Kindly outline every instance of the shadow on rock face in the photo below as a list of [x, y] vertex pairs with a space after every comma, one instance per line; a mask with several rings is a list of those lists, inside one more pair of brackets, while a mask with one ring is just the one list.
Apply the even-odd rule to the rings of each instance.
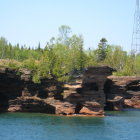
[[82, 109], [83, 105], [80, 103], [79, 102], [76, 106], [75, 110], [75, 114], [79, 114], [81, 109]]
[[8, 97], [7, 97], [1, 93], [0, 94], [0, 112], [6, 112], [8, 109], [9, 108]]

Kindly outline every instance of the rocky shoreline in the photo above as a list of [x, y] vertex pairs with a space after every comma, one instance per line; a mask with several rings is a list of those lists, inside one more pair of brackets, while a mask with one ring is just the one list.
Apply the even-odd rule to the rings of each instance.
[[61, 115], [76, 116], [76, 114], [83, 116], [104, 116], [104, 110], [122, 110], [126, 108], [135, 108], [140, 109], [140, 77], [130, 76], [131, 77], [126, 76], [120, 77], [115, 76], [111, 76], [114, 69], [106, 66], [101, 67], [90, 67], [80, 76], [66, 83], [59, 82], [54, 79], [42, 79], [40, 84], [36, 84], [32, 82], [31, 71], [25, 69], [15, 70], [7, 68], [0, 68], [0, 112], [36, 112], [52, 114]]

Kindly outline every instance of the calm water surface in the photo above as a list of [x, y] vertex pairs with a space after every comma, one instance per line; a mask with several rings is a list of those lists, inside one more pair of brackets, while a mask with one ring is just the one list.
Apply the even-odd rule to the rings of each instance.
[[0, 140], [139, 140], [140, 138], [140, 111], [127, 111], [123, 112], [107, 112], [107, 116], [103, 118], [85, 117], [62, 117], [43, 114], [29, 113], [12, 113], [0, 114]]

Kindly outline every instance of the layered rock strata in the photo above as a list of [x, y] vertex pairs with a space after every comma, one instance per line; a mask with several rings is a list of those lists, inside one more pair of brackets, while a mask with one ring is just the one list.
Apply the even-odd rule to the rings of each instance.
[[21, 112], [37, 112], [50, 113], [55, 114], [55, 107], [46, 102], [45, 99], [52, 98], [52, 96], [54, 100], [57, 99], [62, 99], [61, 93], [63, 92], [63, 84], [53, 79], [42, 79], [40, 84], [36, 84], [32, 82], [32, 76], [31, 71], [30, 71], [26, 69], [22, 69], [18, 70], [18, 71], [6, 68], [0, 68], [0, 111]]
[[70, 81], [65, 83], [59, 82], [54, 79], [41, 79], [41, 84], [36, 84], [32, 82], [32, 72], [26, 69], [14, 70], [6, 68], [0, 68], [0, 112], [8, 112], [6, 111], [13, 112], [39, 112], [52, 114], [65, 115], [74, 115], [76, 114], [81, 115], [100, 116], [104, 116], [104, 110], [121, 110], [125, 108], [140, 108], [140, 77], [122, 77], [110, 76], [115, 69], [105, 66], [102, 67], [90, 67], [86, 70], [85, 70], [84, 74], [77, 77]]
[[[113, 70], [112, 68], [103, 66], [105, 67], [90, 67], [86, 70], [81, 79], [80, 78], [75, 81], [70, 82], [66, 84], [65, 83], [64, 97], [64, 101], [68, 103], [67, 106], [67, 107], [70, 111], [67, 115], [71, 114], [73, 113], [70, 113], [75, 111], [75, 114], [83, 115], [102, 116], [104, 115], [104, 107], [106, 100], [104, 92], [104, 85], [107, 79], [107, 76], [111, 75]], [[70, 109], [70, 108], [72, 109], [73, 107], [73, 111], [71, 110]]]
[[109, 78], [108, 76], [108, 81], [106, 83], [105, 87], [106, 87], [105, 91], [106, 97], [106, 109], [109, 110], [123, 110], [125, 108], [136, 108], [140, 109], [140, 77], [134, 76], [110, 76]]

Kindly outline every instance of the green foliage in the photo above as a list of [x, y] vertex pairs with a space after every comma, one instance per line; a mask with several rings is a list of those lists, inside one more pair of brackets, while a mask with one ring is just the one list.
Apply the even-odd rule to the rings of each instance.
[[68, 41], [69, 35], [71, 32], [71, 28], [67, 25], [63, 25], [59, 27], [59, 35], [58, 42], [59, 40], [61, 44], [68, 45]]
[[41, 82], [40, 75], [37, 74], [39, 73], [35, 73], [32, 78], [33, 82], [36, 83], [40, 83]]
[[96, 50], [97, 62], [101, 62], [101, 61], [105, 60], [106, 56], [106, 51], [107, 43], [106, 45], [107, 41], [105, 38], [103, 38], [99, 41], [101, 42], [98, 44], [98, 49]]
[[106, 64], [116, 69], [118, 70], [116, 71], [122, 71], [124, 68], [126, 63], [127, 57], [127, 55], [125, 51], [124, 52], [120, 46], [108, 46], [106, 50], [106, 59], [104, 61]]
[[22, 68], [26, 68], [32, 70], [37, 68], [38, 66], [38, 65], [34, 59], [32, 58], [28, 58], [30, 59], [27, 59], [23, 61], [21, 66]]
[[10, 61], [9, 62], [7, 66], [8, 67], [14, 69], [16, 69], [20, 67], [20, 65], [17, 65], [17, 63]]
[[25, 68], [32, 70], [33, 75], [32, 80], [36, 83], [40, 83], [42, 78], [55, 78], [60, 81], [67, 81], [71, 79], [73, 73], [84, 70], [85, 68], [90, 66], [107, 65], [116, 69], [118, 71], [113, 74], [116, 75], [126, 76], [135, 75], [140, 75], [140, 54], [135, 55], [137, 56], [128, 54], [120, 46], [108, 45], [106, 39], [104, 38], [101, 39], [96, 50], [88, 49], [90, 50], [84, 50], [83, 46], [84, 42], [82, 35], [75, 35], [70, 36], [71, 31], [70, 27], [66, 25], [62, 25], [59, 29], [59, 34], [58, 38], [52, 37], [45, 47], [41, 48], [40, 42], [37, 47], [38, 48], [33, 48], [25, 46], [20, 46], [19, 44], [15, 45], [8, 44], [7, 40], [3, 37], [0, 38], [0, 66], [10, 67], [14, 69]]

